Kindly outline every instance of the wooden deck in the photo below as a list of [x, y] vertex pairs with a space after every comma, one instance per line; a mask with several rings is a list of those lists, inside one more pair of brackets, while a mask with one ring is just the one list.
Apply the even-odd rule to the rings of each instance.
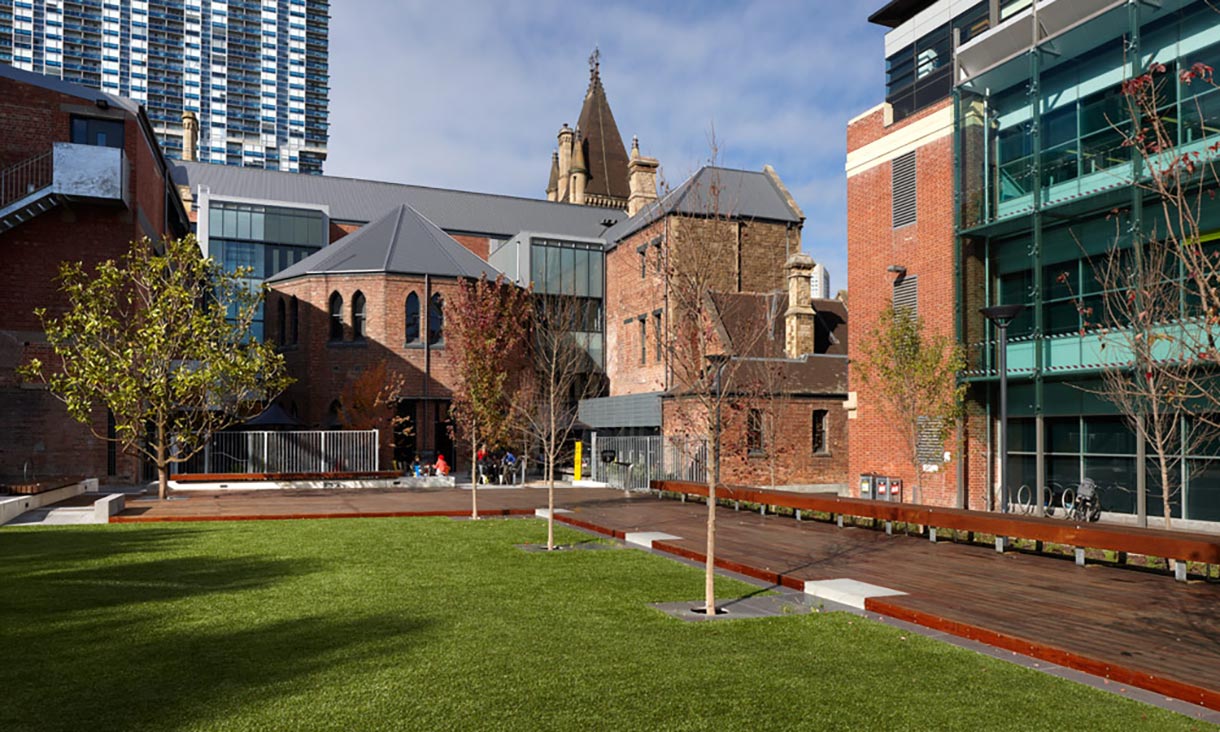
[[[1099, 565], [1077, 566], [1070, 560], [1011, 552], [1001, 554], [986, 546], [950, 543], [824, 523], [720, 508], [718, 518], [717, 564], [789, 586], [802, 587], [805, 580], [849, 578], [901, 591], [907, 595], [869, 600], [868, 609], [942, 630], [1220, 710], [1220, 584], [1205, 581], [1177, 582], [1169, 575]], [[318, 490], [196, 493], [172, 502], [133, 502], [115, 521], [197, 520], [352, 516], [469, 515], [470, 494], [463, 490]], [[655, 547], [695, 559], [703, 558], [706, 506], [598, 489], [559, 489], [556, 506], [572, 511], [558, 519], [620, 537], [631, 531], [661, 531], [680, 537]], [[545, 505], [547, 493], [539, 489], [492, 489], [479, 491], [480, 508], [490, 515], [525, 514]]]

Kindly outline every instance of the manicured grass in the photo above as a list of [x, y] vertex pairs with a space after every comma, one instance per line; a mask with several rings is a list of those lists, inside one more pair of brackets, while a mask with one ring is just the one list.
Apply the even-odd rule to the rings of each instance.
[[[542, 540], [546, 526], [537, 520], [380, 519], [5, 529], [0, 536], [0, 730], [373, 730], [377, 729], [628, 730], [950, 730], [1064, 730], [1203, 729], [1200, 723], [858, 618], [834, 613], [698, 624], [681, 623], [648, 607], [646, 603], [699, 598], [701, 572], [636, 550], [526, 554], [512, 545]], [[725, 580], [719, 590], [724, 598], [755, 592], [756, 588]]]

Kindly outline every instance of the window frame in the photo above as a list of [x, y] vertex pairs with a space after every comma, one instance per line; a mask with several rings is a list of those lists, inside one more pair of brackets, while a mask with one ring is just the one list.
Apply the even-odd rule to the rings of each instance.
[[343, 296], [337, 291], [333, 291], [328, 301], [328, 318], [329, 322], [328, 339], [329, 342], [342, 342], [344, 338], [343, 309]]
[[353, 295], [351, 302], [351, 315], [352, 337], [352, 341], [362, 341], [366, 340], [367, 334], [367, 299], [359, 289]]
[[814, 456], [825, 456], [830, 454], [829, 435], [829, 410], [816, 408], [812, 410], [811, 429], [811, 451]]

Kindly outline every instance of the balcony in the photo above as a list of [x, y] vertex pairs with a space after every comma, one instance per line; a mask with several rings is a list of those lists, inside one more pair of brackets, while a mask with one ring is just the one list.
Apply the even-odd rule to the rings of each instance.
[[53, 173], [52, 192], [59, 195], [85, 199], [121, 201], [126, 205], [130, 205], [129, 175], [129, 164], [122, 148], [116, 148], [57, 142], [53, 146]]

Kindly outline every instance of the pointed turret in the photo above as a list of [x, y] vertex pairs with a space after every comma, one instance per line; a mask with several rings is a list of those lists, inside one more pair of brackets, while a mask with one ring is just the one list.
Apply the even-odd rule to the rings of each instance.
[[557, 149], [552, 154], [552, 164], [548, 184], [546, 190], [547, 200], [553, 202], [558, 200], [559, 159]]
[[600, 75], [599, 53], [596, 49], [590, 60], [590, 79], [578, 121], [585, 143], [586, 166], [588, 170], [586, 194], [591, 203], [602, 205], [625, 206], [629, 193], [627, 165], [628, 161], [627, 152], [609, 105]]
[[573, 130], [564, 122], [558, 134], [558, 186], [556, 200], [561, 201], [568, 200], [573, 142]]
[[582, 205], [586, 204], [586, 192], [589, 176], [584, 150], [585, 142], [581, 133], [581, 128], [578, 124], [576, 128], [572, 151], [571, 174], [571, 182], [569, 188], [569, 201], [575, 204]]
[[633, 141], [630, 161], [628, 165], [630, 194], [627, 205], [627, 212], [629, 216], [633, 216], [649, 203], [656, 200], [658, 196], [656, 179], [659, 162], [654, 158], [640, 156], [638, 137], [633, 137]]

